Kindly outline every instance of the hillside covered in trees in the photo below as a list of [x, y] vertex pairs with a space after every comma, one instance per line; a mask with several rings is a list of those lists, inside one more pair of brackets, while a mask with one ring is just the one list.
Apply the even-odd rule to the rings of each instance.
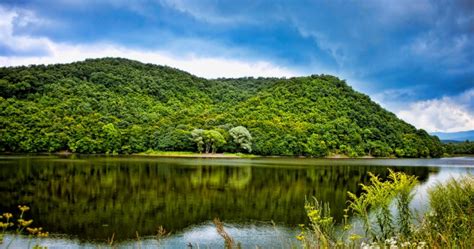
[[439, 139], [404, 122], [372, 101], [366, 95], [356, 92], [342, 80], [328, 75], [288, 78], [247, 78], [207, 80], [176, 69], [117, 58], [104, 58], [59, 65], [0, 68], [0, 152], [43, 152], [68, 151], [82, 153], [132, 153], [150, 150], [181, 151], [250, 152], [261, 155], [302, 155], [319, 157], [337, 153], [352, 156], [438, 157], [444, 153]]

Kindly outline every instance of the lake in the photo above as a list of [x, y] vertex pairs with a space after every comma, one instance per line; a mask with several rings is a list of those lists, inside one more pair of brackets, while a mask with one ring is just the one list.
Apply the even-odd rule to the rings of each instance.
[[[417, 176], [420, 181], [413, 204], [414, 208], [421, 210], [426, 207], [426, 189], [437, 182], [443, 182], [450, 178], [474, 172], [474, 157], [430, 159], [319, 159], [285, 158], [222, 159], [171, 158], [120, 156], [113, 157], [72, 155], [68, 156], [53, 156], [1, 155], [0, 160], [0, 212], [16, 212], [18, 204], [25, 204], [31, 207], [27, 218], [34, 218], [33, 226], [40, 226], [51, 233], [50, 237], [41, 241], [41, 245], [51, 248], [83, 248], [103, 246], [113, 237], [115, 245], [122, 247], [145, 247], [185, 248], [189, 244], [203, 248], [223, 247], [223, 241], [216, 232], [212, 220], [217, 217], [225, 223], [227, 231], [245, 247], [281, 248], [297, 243], [294, 236], [299, 232], [298, 225], [307, 221], [304, 209], [305, 198], [315, 197], [329, 203], [336, 220], [341, 220], [347, 199], [347, 191], [360, 193], [360, 183], [368, 183], [370, 172], [386, 177], [389, 168]], [[172, 234], [157, 241], [155, 236], [160, 225]], [[15, 238], [12, 247], [26, 247], [29, 242], [25, 237]], [[11, 235], [6, 237], [7, 242], [12, 239]], [[138, 234], [140, 241], [135, 241]]]

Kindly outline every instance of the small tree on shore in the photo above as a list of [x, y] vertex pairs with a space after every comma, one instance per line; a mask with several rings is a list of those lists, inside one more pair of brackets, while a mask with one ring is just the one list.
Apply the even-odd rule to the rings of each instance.
[[226, 142], [224, 138], [221, 133], [215, 130], [205, 130], [203, 134], [206, 152], [206, 153], [213, 152], [211, 153], [216, 153], [218, 148], [226, 143]]
[[251, 152], [252, 148], [251, 149], [252, 143], [251, 144], [252, 137], [250, 133], [245, 127], [241, 126], [238, 126], [233, 128], [229, 131], [229, 133], [232, 137], [234, 142], [237, 146], [237, 150], [243, 149], [249, 151], [247, 152]]
[[199, 153], [202, 153], [203, 149], [204, 141], [204, 130], [200, 129], [195, 129], [191, 132], [192, 140], [196, 143], [197, 147]]
[[219, 131], [213, 130], [194, 129], [191, 134], [192, 138], [192, 140], [196, 143], [198, 151], [201, 153], [204, 149], [205, 153], [206, 153], [213, 152], [211, 153], [216, 153], [218, 148], [225, 144], [226, 143], [225, 139], [221, 133]]

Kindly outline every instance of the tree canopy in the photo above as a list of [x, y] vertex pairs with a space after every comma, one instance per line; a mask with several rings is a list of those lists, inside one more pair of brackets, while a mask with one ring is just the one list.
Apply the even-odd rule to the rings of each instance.
[[27, 66], [0, 68], [0, 151], [19, 152], [51, 152], [64, 150], [83, 153], [131, 153], [145, 151], [149, 149], [169, 151], [244, 151], [262, 155], [290, 155], [323, 156], [335, 153], [357, 156], [439, 157], [444, 152], [439, 139], [400, 120], [392, 113], [385, 110], [365, 95], [355, 91], [342, 80], [330, 75], [314, 75], [306, 77], [282, 78], [247, 78], [207, 80], [176, 69], [117, 58], [105, 58], [67, 64]]
[[238, 149], [242, 149], [251, 152], [251, 147], [252, 143], [251, 142], [252, 138], [250, 133], [245, 127], [241, 126], [237, 126], [229, 130], [229, 135], [233, 138], [233, 142], [236, 144]]

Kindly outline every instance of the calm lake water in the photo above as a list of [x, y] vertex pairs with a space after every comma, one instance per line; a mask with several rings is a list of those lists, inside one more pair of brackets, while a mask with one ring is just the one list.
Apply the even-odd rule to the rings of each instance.
[[[368, 183], [368, 171], [386, 177], [389, 168], [418, 176], [421, 183], [417, 189], [413, 207], [421, 210], [426, 207], [426, 189], [436, 183], [455, 177], [474, 172], [474, 157], [431, 159], [337, 159], [264, 158], [250, 159], [210, 159], [84, 156], [5, 156], [0, 156], [0, 212], [16, 212], [18, 203], [32, 206], [28, 216], [34, 219], [34, 226], [41, 226], [53, 235], [39, 244], [53, 248], [82, 248], [104, 246], [112, 236], [119, 247], [145, 247], [184, 248], [189, 244], [203, 248], [223, 247], [223, 243], [212, 224], [213, 218], [218, 217], [226, 224], [227, 231], [245, 247], [281, 248], [296, 242], [294, 238], [298, 231], [297, 225], [306, 222], [304, 207], [305, 198], [314, 196], [323, 201], [328, 202], [337, 220], [341, 220], [347, 199], [347, 191], [360, 193], [359, 183]], [[159, 241], [154, 237], [160, 225], [173, 234]], [[28, 239], [16, 238], [11, 248], [28, 246]], [[139, 243], [135, 241], [138, 232], [140, 239]], [[6, 243], [13, 237], [7, 236]]]

